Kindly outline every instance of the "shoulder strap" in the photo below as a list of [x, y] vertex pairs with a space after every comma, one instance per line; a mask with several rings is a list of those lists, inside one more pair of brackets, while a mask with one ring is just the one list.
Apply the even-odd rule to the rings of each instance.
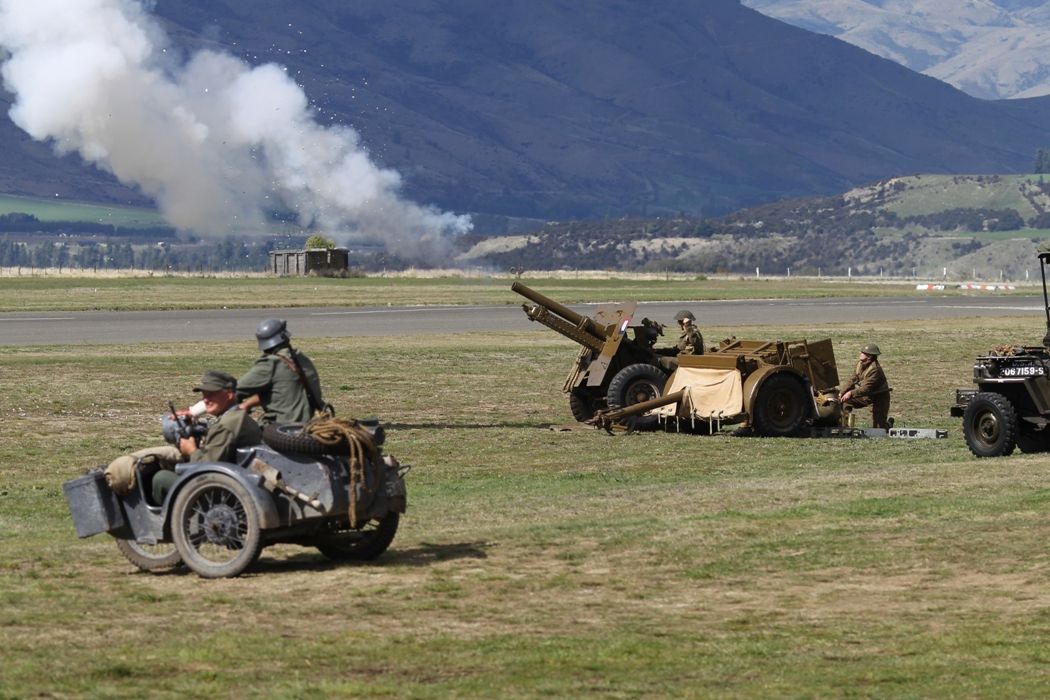
[[297, 360], [294, 349], [289, 346], [289, 353], [291, 357], [286, 357], [277, 353], [276, 356], [288, 366], [296, 375], [300, 383], [306, 392], [312, 410], [316, 412], [324, 410], [325, 406], [316, 395]]

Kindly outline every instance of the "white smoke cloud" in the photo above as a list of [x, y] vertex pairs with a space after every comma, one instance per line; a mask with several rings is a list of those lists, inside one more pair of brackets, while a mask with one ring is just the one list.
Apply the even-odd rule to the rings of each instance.
[[3, 84], [16, 98], [9, 116], [35, 140], [50, 140], [60, 153], [74, 152], [155, 199], [165, 217], [176, 228], [207, 235], [261, 225], [267, 212], [283, 204], [297, 212], [301, 224], [317, 223], [325, 232], [348, 231], [381, 237], [392, 251], [411, 257], [429, 257], [440, 251], [448, 237], [471, 229], [470, 219], [407, 201], [400, 196], [401, 175], [373, 164], [354, 129], [318, 125], [304, 91], [276, 64], [253, 66], [229, 54], [203, 50], [184, 62], [177, 60], [163, 31], [137, 0], [0, 0], [0, 55]]

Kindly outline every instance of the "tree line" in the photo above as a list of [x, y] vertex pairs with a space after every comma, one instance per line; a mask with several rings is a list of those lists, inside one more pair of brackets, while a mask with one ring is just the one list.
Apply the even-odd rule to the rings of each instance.
[[268, 253], [276, 244], [272, 241], [260, 241], [243, 238], [229, 238], [211, 243], [205, 242], [188, 245], [170, 245], [166, 244], [134, 245], [128, 242], [104, 243], [89, 241], [68, 242], [48, 240], [30, 244], [23, 241], [13, 241], [0, 235], [0, 267], [52, 268], [75, 268], [85, 270], [114, 269], [139, 269], [165, 271], [260, 271], [268, 268]]

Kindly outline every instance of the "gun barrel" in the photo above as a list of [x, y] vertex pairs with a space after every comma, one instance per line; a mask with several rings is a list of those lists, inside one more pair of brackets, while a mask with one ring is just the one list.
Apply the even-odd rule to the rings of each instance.
[[[511, 287], [512, 291], [521, 295], [532, 301], [541, 307], [565, 319], [575, 327], [587, 333], [595, 338], [597, 342], [602, 343], [608, 335], [607, 330], [588, 317], [582, 315], [530, 288], [518, 282], [514, 282]], [[536, 315], [527, 312], [531, 320], [537, 320]], [[572, 338], [578, 342], [578, 338]]]
[[596, 415], [594, 420], [597, 425], [608, 428], [624, 418], [642, 414], [659, 407], [678, 402], [683, 398], [686, 390], [679, 391], [649, 400], [633, 404], [617, 409], [606, 411], [601, 411]]

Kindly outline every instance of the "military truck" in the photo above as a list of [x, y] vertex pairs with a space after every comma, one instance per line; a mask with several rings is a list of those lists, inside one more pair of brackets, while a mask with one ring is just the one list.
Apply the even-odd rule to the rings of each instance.
[[764, 341], [728, 338], [700, 356], [679, 356], [679, 367], [670, 377], [661, 396], [623, 408], [601, 411], [593, 418], [596, 424], [607, 429], [637, 427], [635, 421], [642, 416], [670, 421], [680, 430], [683, 424], [693, 432], [715, 432], [725, 425], [740, 425], [761, 436], [782, 437], [801, 435], [810, 426], [839, 426], [841, 419], [841, 405], [838, 399], [838, 373], [831, 340]]
[[1026, 452], [1050, 450], [1050, 322], [1050, 302], [1047, 295], [1046, 269], [1050, 256], [1049, 251], [1039, 253], [1047, 331], [1040, 346], [1004, 344], [975, 359], [973, 370], [973, 382], [977, 387], [956, 390], [956, 403], [950, 409], [951, 416], [962, 417], [964, 437], [971, 452], [978, 458], [1010, 455], [1016, 447]]
[[534, 303], [521, 305], [527, 317], [576, 342], [581, 346], [562, 388], [568, 394], [570, 411], [578, 422], [589, 422], [597, 411], [620, 408], [661, 396], [668, 375], [659, 364], [660, 356], [653, 348], [662, 330], [661, 324], [643, 318], [640, 323], [631, 325], [637, 306], [636, 302], [600, 305], [592, 318], [584, 316], [516, 281], [510, 288]]

